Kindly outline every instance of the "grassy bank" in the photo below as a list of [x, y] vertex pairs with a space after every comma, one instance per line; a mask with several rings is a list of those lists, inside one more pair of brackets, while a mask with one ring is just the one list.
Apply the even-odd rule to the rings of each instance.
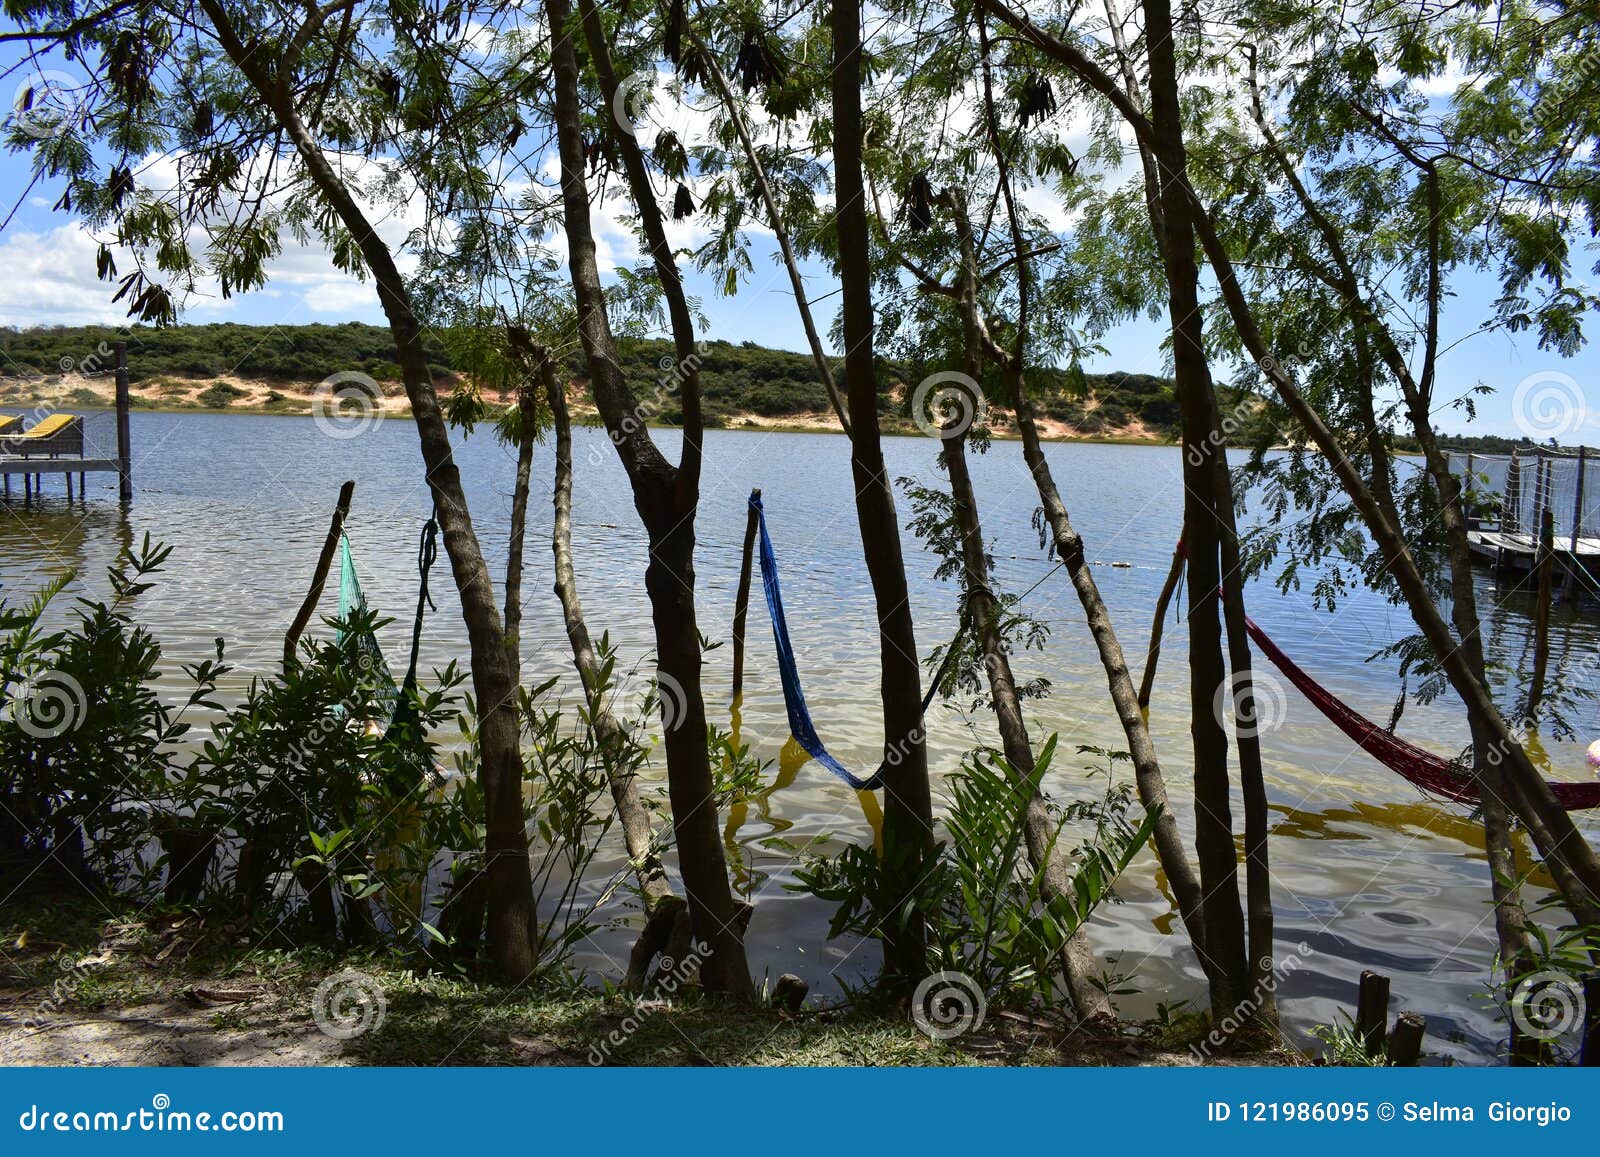
[[[0, 918], [0, 1064], [536, 1065], [1181, 1065], [1197, 1063], [1187, 1046], [1201, 1028], [1140, 1025], [1073, 1028], [993, 1008], [979, 1027], [947, 1043], [926, 1037], [903, 1009], [808, 1005], [797, 1014], [763, 1007], [742, 1010], [695, 999], [641, 1002], [555, 978], [511, 989], [481, 980], [471, 969], [426, 971], [388, 955], [340, 953], [196, 912], [161, 906], [137, 909], [110, 898], [39, 897], [8, 903]], [[337, 991], [360, 991], [383, 1008], [366, 1030], [341, 1039], [320, 1029], [315, 1011], [324, 982]], [[1300, 1064], [1304, 1058], [1282, 1051], [1207, 1061], [1213, 1064]]]

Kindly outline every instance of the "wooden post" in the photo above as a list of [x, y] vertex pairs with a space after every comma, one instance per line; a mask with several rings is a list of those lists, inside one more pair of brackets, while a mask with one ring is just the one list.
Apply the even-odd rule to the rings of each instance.
[[1506, 533], [1514, 533], [1520, 525], [1521, 485], [1518, 451], [1513, 448], [1507, 469], [1507, 476], [1502, 501], [1501, 530]]
[[1543, 514], [1548, 505], [1548, 496], [1550, 461], [1542, 449], [1536, 453], [1536, 467], [1535, 476], [1532, 530], [1534, 534], [1538, 534], [1542, 524]]
[[1391, 1065], [1397, 1067], [1415, 1067], [1419, 1062], [1426, 1026], [1426, 1019], [1422, 1014], [1414, 1012], [1401, 1012], [1397, 1018], [1389, 1039], [1388, 1056]]
[[1586, 463], [1586, 447], [1580, 445], [1578, 449], [1578, 460], [1576, 493], [1570, 542], [1575, 564], [1582, 528], [1582, 524], [1585, 507]]
[[1357, 1007], [1356, 1026], [1368, 1056], [1377, 1056], [1383, 1051], [1386, 1042], [1388, 1007], [1390, 999], [1390, 980], [1387, 976], [1368, 970], [1362, 972], [1359, 983]]
[[[757, 510], [752, 504], [748, 510], [747, 524], [743, 545], [742, 561], [733, 622], [733, 654], [732, 697], [735, 704], [741, 701], [747, 611], [753, 573], [753, 556], [759, 521]], [[751, 494], [752, 501], [759, 501], [761, 494], [760, 489], [754, 489]]]
[[355, 481], [349, 480], [342, 484], [328, 534], [318, 558], [310, 588], [285, 637], [284, 650], [284, 664], [286, 668], [293, 662], [298, 641], [313, 615], [320, 600], [333, 559], [338, 547], [343, 527], [352, 500]]
[[1584, 1067], [1600, 1067], [1600, 973], [1591, 973], [1584, 978], [1582, 985], [1584, 1004], [1584, 1023], [1580, 1059], [1580, 1065]]
[[1535, 641], [1533, 670], [1528, 692], [1527, 715], [1532, 721], [1543, 694], [1549, 657], [1549, 635], [1551, 603], [1553, 599], [1553, 566], [1554, 532], [1553, 512], [1548, 506], [1542, 511], [1536, 558], [1537, 589], [1534, 621]]
[[115, 346], [115, 393], [120, 500], [124, 503], [131, 502], [133, 495], [131, 462], [130, 394], [126, 342], [117, 342]]

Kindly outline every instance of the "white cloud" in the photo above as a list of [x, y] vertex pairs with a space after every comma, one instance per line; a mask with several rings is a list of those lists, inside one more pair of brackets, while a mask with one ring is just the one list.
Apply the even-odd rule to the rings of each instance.
[[376, 307], [379, 301], [372, 282], [363, 283], [341, 275], [338, 279], [331, 278], [320, 281], [304, 292], [301, 298], [305, 306], [313, 312], [340, 315], [344, 317]]
[[95, 272], [97, 244], [81, 227], [70, 223], [44, 232], [16, 232], [0, 237], [0, 268], [6, 272], [0, 279], [0, 324], [23, 327], [41, 325], [122, 324], [126, 319], [126, 305], [110, 302], [118, 287], [115, 282], [98, 282]]

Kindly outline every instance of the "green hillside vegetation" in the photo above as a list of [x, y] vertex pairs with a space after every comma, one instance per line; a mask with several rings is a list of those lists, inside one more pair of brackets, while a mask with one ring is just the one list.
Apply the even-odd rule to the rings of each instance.
[[[358, 370], [383, 383], [399, 384], [391, 337], [386, 328], [354, 322], [334, 325], [255, 326], [226, 323], [159, 328], [61, 327], [0, 330], [0, 371], [6, 378], [54, 377], [65, 372], [105, 373], [110, 359], [96, 352], [118, 340], [128, 341], [130, 381], [157, 389], [167, 380], [209, 381], [228, 375], [269, 383], [285, 391], [306, 390], [333, 372]], [[700, 373], [710, 425], [732, 425], [749, 415], [776, 422], [826, 413], [829, 403], [808, 355], [758, 346], [757, 342], [709, 341]], [[1032, 375], [1038, 413], [1090, 436], [1137, 432], [1135, 422], [1161, 437], [1175, 429], [1179, 415], [1169, 379], [1141, 374], [1087, 375], [1076, 389], [1064, 370], [1042, 370]], [[642, 398], [651, 397], [650, 383], [664, 383], [657, 420], [672, 425], [680, 417], [670, 369], [673, 347], [663, 339], [623, 342], [624, 369]], [[428, 345], [430, 360], [443, 385], [455, 376], [450, 353], [437, 337]], [[209, 408], [226, 408], [239, 394], [220, 381], [199, 396]], [[905, 424], [904, 401], [885, 392], [881, 404], [891, 427]], [[582, 359], [575, 352], [569, 363], [574, 379], [581, 377]], [[896, 378], [892, 367], [883, 367], [885, 378]]]

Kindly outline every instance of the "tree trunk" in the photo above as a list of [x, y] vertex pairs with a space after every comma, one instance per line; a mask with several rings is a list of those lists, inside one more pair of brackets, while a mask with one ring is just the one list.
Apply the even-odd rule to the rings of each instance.
[[[1034, 782], [1035, 757], [1001, 629], [998, 603], [992, 590], [982, 524], [966, 456], [968, 422], [961, 422], [946, 432], [942, 441], [954, 510], [961, 537], [967, 619], [982, 652], [989, 689], [1006, 760], [1030, 794], [1024, 818], [1024, 837], [1032, 864], [1042, 877], [1044, 890], [1049, 899], [1072, 902], [1074, 886], [1055, 849], [1057, 830], [1041, 790]], [[1064, 940], [1060, 953], [1063, 978], [1075, 1008], [1083, 1019], [1114, 1016], [1109, 998], [1095, 982], [1095, 958], [1085, 930], [1079, 926]], [[957, 213], [961, 240], [960, 312], [966, 336], [966, 372], [974, 384], [983, 376], [976, 291], [977, 258], [964, 207]]]
[[1195, 759], [1196, 846], [1203, 890], [1202, 908], [1213, 1018], [1218, 1021], [1233, 1016], [1247, 996], [1249, 976], [1232, 825], [1227, 739], [1218, 705], [1228, 685], [1218, 612], [1223, 524], [1214, 457], [1220, 453], [1220, 426], [1204, 344], [1191, 207], [1173, 181], [1173, 173], [1182, 171], [1183, 148], [1171, 14], [1166, 0], [1145, 0], [1156, 163], [1161, 172], [1162, 248], [1168, 285], [1175, 382], [1181, 410], [1185, 497], [1184, 535], [1189, 557], [1191, 730]]
[[[1430, 267], [1422, 381], [1414, 380], [1403, 353], [1381, 316], [1366, 301], [1340, 232], [1312, 196], [1263, 114], [1252, 56], [1250, 78], [1255, 117], [1271, 157], [1327, 247], [1332, 269], [1314, 265], [1311, 272], [1343, 297], [1354, 318], [1353, 335], [1361, 374], [1357, 391], [1357, 412], [1366, 429], [1372, 502], [1383, 519], [1396, 530], [1404, 526], [1395, 500], [1389, 450], [1376, 416], [1373, 344], [1400, 387], [1440, 500], [1452, 589], [1452, 621], [1475, 679], [1488, 687], [1481, 649], [1466, 519], [1459, 505], [1460, 487], [1433, 437], [1430, 397], [1437, 352], [1441, 290], [1438, 276], [1437, 173], [1412, 152], [1401, 150], [1426, 172], [1434, 211], [1428, 235]], [[1493, 726], [1478, 709], [1468, 706], [1468, 720], [1473, 740], [1474, 775], [1480, 786], [1497, 933], [1508, 980], [1530, 968], [1528, 918], [1521, 901], [1517, 860], [1505, 798], [1505, 776], [1493, 755]], [[1530, 698], [1536, 698], [1540, 679], [1536, 676]]]
[[[862, 159], [862, 53], [858, 0], [830, 0], [833, 41], [832, 96], [839, 266], [842, 289], [842, 326], [856, 506], [866, 562], [874, 592], [880, 636], [881, 684], [885, 737], [883, 857], [886, 893], [904, 904], [921, 881], [934, 834], [921, 699], [920, 668], [893, 493], [883, 460], [877, 406], [867, 208]], [[891, 984], [913, 985], [926, 974], [925, 930], [920, 920], [885, 921], [885, 968]]]
[[[1030, 790], [1024, 821], [1024, 836], [1030, 859], [1043, 880], [1043, 890], [1050, 899], [1073, 900], [1072, 881], [1055, 849], [1057, 829], [1042, 793], [1031, 786], [1036, 762], [998, 620], [998, 608], [989, 584], [982, 529], [965, 453], [965, 430], [944, 440], [945, 456], [962, 542], [966, 581], [967, 614], [983, 654], [984, 665], [1005, 757], [1019, 781]], [[1064, 941], [1060, 954], [1063, 978], [1072, 1001], [1081, 1018], [1114, 1015], [1104, 990], [1095, 985], [1095, 959], [1085, 931], [1080, 926]]]
[[573, 659], [584, 688], [592, 726], [601, 749], [609, 786], [630, 858], [649, 916], [672, 892], [655, 843], [649, 818], [640, 800], [633, 760], [629, 756], [633, 743], [611, 711], [602, 693], [601, 662], [590, 637], [579, 597], [571, 547], [571, 519], [573, 474], [571, 425], [564, 388], [552, 361], [546, 359], [539, 368], [552, 416], [555, 440], [554, 520], [552, 538], [556, 593], [560, 602]]
[[517, 443], [518, 452], [509, 527], [508, 554], [504, 598], [504, 631], [510, 661], [520, 674], [520, 628], [522, 616], [522, 580], [527, 510], [535, 436], [535, 392], [530, 382], [524, 382], [518, 392], [519, 437]]
[[[701, 678], [701, 656], [693, 593], [694, 514], [697, 505], [702, 427], [694, 346], [675, 264], [662, 232], [660, 213], [651, 193], [635, 140], [619, 137], [635, 199], [667, 299], [683, 374], [683, 453], [678, 468], [670, 465], [650, 438], [641, 407], [623, 377], [600, 282], [586, 180], [578, 65], [568, 0], [546, 0], [546, 14], [553, 34], [551, 47], [565, 227], [579, 328], [595, 402], [630, 480], [635, 504], [650, 541], [650, 561], [645, 575], [656, 640], [670, 797], [681, 871], [695, 936], [704, 946], [700, 975], [705, 990], [748, 1001], [754, 996], [717, 823]], [[593, 34], [588, 46], [600, 72], [602, 88], [610, 106], [617, 86]]]
[[1202, 890], [1171, 807], [1163, 773], [1111, 617], [1088, 566], [1081, 537], [1074, 528], [1043, 454], [1031, 404], [1018, 380], [1018, 420], [1024, 455], [1036, 482], [1058, 556], [1064, 563], [1084, 610], [1108, 683], [1111, 697], [1129, 747], [1140, 803], [1148, 810], [1159, 810], [1153, 837], [1157, 857], [1171, 887], [1190, 939], [1203, 962], [1207, 958], [1203, 948], [1205, 928], [1201, 915]]
[[489, 886], [488, 925], [492, 951], [498, 970], [507, 981], [520, 981], [532, 972], [536, 919], [521, 792], [520, 730], [516, 716], [517, 674], [510, 663], [499, 609], [495, 605], [492, 580], [474, 529], [422, 341], [421, 327], [390, 251], [298, 117], [284, 77], [275, 84], [255, 46], [244, 44], [218, 0], [201, 0], [228, 55], [284, 126], [320, 195], [357, 242], [365, 264], [373, 276], [396, 347], [397, 358], [421, 446], [427, 477], [467, 629], [473, 686], [479, 712], [480, 779], [485, 799]]
[[[1032, 281], [1031, 261], [1011, 181], [1011, 173], [993, 93], [992, 61], [986, 21], [980, 11], [977, 24], [981, 53], [981, 73], [986, 125], [997, 168], [999, 191], [1004, 204], [1016, 267], [1017, 309], [1012, 350], [1007, 351], [994, 341], [980, 312], [975, 308], [968, 313], [969, 339], [974, 338], [1007, 368], [1025, 460], [1034, 479], [1057, 552], [1074, 585], [1108, 680], [1110, 693], [1129, 746], [1141, 805], [1156, 816], [1152, 840], [1160, 863], [1168, 877], [1186, 929], [1200, 959], [1205, 962], [1201, 887], [1185, 851], [1151, 740], [1143, 704], [1136, 695], [1111, 619], [1085, 558], [1082, 541], [1072, 524], [1041, 447], [1026, 377]], [[968, 247], [974, 234], [961, 199], [953, 197], [959, 234]], [[1159, 207], [1151, 184], [1149, 203], [1153, 222], [1158, 220]]]
[[1232, 483], [1223, 447], [1218, 446], [1216, 459], [1217, 501], [1221, 523], [1220, 548], [1224, 580], [1221, 594], [1227, 638], [1235, 724], [1235, 745], [1239, 754], [1241, 791], [1244, 807], [1246, 872], [1247, 946], [1252, 1017], [1263, 1026], [1275, 1025], [1277, 1017], [1274, 989], [1274, 925], [1268, 843], [1270, 821], [1259, 735], [1263, 721], [1255, 690], [1242, 587], [1243, 583]]

